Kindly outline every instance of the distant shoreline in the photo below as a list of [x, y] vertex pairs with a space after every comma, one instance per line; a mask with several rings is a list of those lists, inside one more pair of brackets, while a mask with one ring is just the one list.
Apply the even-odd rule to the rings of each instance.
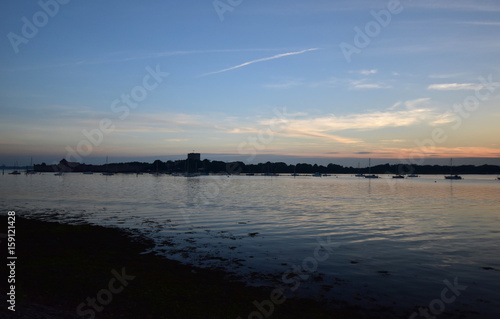
[[[400, 174], [404, 175], [409, 174], [442, 175], [455, 174], [500, 175], [500, 165], [462, 165], [451, 167], [447, 165], [422, 165], [382, 164], [360, 168], [335, 164], [322, 165], [302, 164], [293, 165], [282, 162], [270, 162], [255, 164], [248, 164], [238, 161], [233, 162], [211, 161], [206, 159], [195, 163], [198, 172], [206, 174], [224, 173], [229, 174], [245, 174], [249, 173], [260, 174], [272, 173], [277, 174], [312, 174], [316, 173], [327, 174]], [[156, 172], [166, 174], [185, 173], [187, 165], [187, 160], [168, 161], [164, 162], [157, 160], [152, 163], [139, 162], [113, 163], [101, 165], [96, 165], [73, 162], [69, 162], [64, 159], [57, 164], [48, 165], [44, 163], [34, 165], [34, 171], [39, 172], [92, 172], [99, 173], [103, 172], [124, 173], [152, 173]]]

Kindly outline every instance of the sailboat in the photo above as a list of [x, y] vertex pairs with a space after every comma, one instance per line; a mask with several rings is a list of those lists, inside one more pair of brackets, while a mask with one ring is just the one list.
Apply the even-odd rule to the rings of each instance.
[[380, 177], [379, 176], [372, 174], [371, 173], [371, 158], [369, 158], [369, 174], [364, 176], [366, 178], [372, 179], [376, 179]]
[[115, 173], [109, 172], [108, 167], [108, 157], [106, 157], [106, 171], [102, 173], [102, 175], [109, 176], [113, 176], [114, 174]]
[[453, 162], [451, 158], [450, 161], [450, 175], [446, 176], [445, 175], [445, 179], [452, 180], [461, 180], [462, 178], [462, 177], [458, 175], [454, 175], [452, 174], [453, 166]]
[[26, 172], [26, 175], [32, 175], [36, 174], [36, 171], [34, 169], [33, 162], [33, 158], [31, 157], [30, 167], [32, 168], [28, 169], [27, 167], [25, 174]]
[[362, 173], [360, 173], [360, 164], [358, 161], [358, 174], [355, 175], [355, 177], [364, 177], [366, 176]]

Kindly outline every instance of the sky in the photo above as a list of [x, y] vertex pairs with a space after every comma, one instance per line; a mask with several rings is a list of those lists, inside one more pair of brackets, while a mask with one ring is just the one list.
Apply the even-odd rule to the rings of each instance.
[[460, 0], [368, 0], [312, 1], [284, 0], [265, 1], [249, 0], [117, 1], [42, 0], [38, 1], [3, 1], [0, 5], [0, 150], [0, 164], [25, 163], [34, 157], [34, 162], [68, 160], [88, 163], [122, 159], [161, 158], [184, 158], [186, 153], [195, 151], [211, 159], [256, 161], [285, 159], [289, 162], [305, 158], [334, 162], [341, 159], [391, 159], [420, 165], [426, 159], [483, 158], [483, 162], [500, 159], [500, 2], [493, 0], [466, 1]]

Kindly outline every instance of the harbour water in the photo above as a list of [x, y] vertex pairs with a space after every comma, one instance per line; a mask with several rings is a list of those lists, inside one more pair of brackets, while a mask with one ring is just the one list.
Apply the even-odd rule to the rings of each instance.
[[346, 175], [324, 177], [300, 176], [204, 176], [189, 178], [166, 175], [118, 175], [113, 176], [70, 174], [59, 176], [48, 174], [13, 176], [8, 174], [0, 176], [1, 211], [14, 210], [20, 215], [72, 223], [89, 222], [95, 224], [126, 228], [154, 239], [157, 244], [155, 251], [182, 262], [199, 266], [221, 268], [250, 284], [280, 287], [290, 296], [306, 296], [327, 302], [343, 301], [364, 307], [368, 312], [390, 310], [394, 317], [409, 318], [421, 307], [430, 307], [430, 315], [460, 314], [467, 318], [496, 318], [500, 312], [500, 183], [495, 176], [464, 176], [464, 180], [450, 181], [441, 176], [422, 176], [417, 178], [395, 179], [388, 176], [372, 180]]

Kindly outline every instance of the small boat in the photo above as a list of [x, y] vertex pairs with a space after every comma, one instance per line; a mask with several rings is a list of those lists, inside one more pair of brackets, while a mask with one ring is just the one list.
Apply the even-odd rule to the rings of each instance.
[[276, 173], [266, 172], [268, 173], [263, 173], [262, 176], [280, 176]]
[[321, 173], [317, 172], [312, 175], [314, 177], [321, 177], [322, 176]]
[[451, 158], [450, 161], [450, 175], [446, 176], [445, 175], [445, 179], [452, 180], [460, 180], [463, 178], [460, 176], [455, 174], [455, 175], [452, 174], [453, 168], [453, 163]]
[[332, 175], [329, 174], [323, 174], [323, 177], [328, 177]]
[[379, 176], [372, 174], [371, 173], [371, 158], [369, 158], [369, 174], [364, 176], [365, 178], [372, 179], [378, 179], [379, 177]]
[[33, 160], [33, 158], [31, 158], [30, 167], [33, 169], [29, 169], [27, 168], [25, 173], [27, 174], [25, 175], [33, 175], [37, 173], [34, 169]]
[[404, 179], [405, 177], [404, 176], [399, 174], [400, 175], [395, 175], [391, 177], [394, 179]]
[[62, 176], [63, 174], [63, 172], [58, 172], [53, 175], [57, 176]]
[[94, 172], [87, 171], [82, 173], [85, 175], [92, 175], [93, 173]]
[[21, 175], [21, 173], [19, 171], [15, 170], [16, 171], [11, 171], [13, 172], [7, 174], [11, 175]]
[[253, 176], [256, 174], [252, 173], [246, 173], [246, 176]]
[[300, 175], [296, 173], [292, 173], [291, 176], [295, 177]]
[[110, 172], [108, 168], [108, 157], [106, 157], [106, 171], [102, 173], [102, 175], [107, 176], [112, 176], [115, 174], [111, 172]]
[[355, 175], [355, 177], [364, 177], [366, 176], [362, 173], [360, 173], [360, 169], [361, 171], [360, 167], [360, 163], [358, 161], [358, 174]]
[[416, 178], [420, 176], [416, 174], [410, 174], [406, 176], [410, 178]]

